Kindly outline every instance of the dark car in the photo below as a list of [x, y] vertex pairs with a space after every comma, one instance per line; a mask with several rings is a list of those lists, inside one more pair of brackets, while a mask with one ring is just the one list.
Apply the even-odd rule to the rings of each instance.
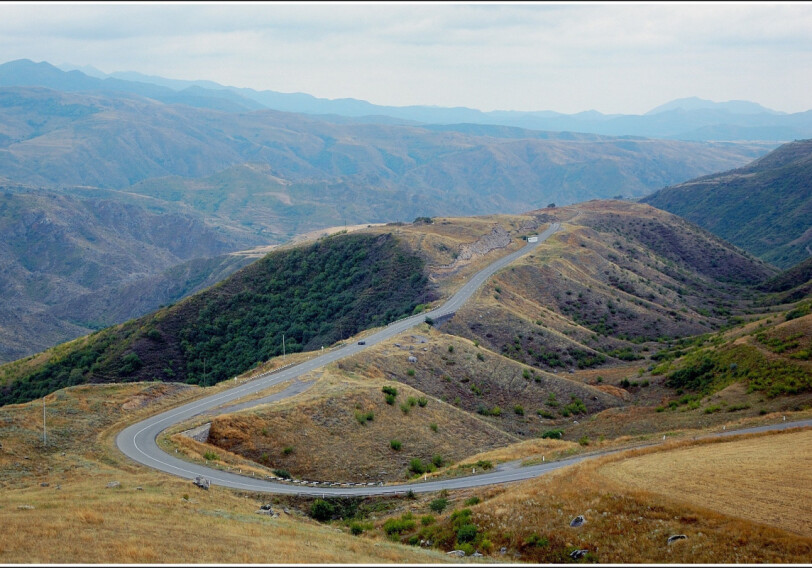
[[362, 341], [358, 341], [358, 345], [365, 345], [366, 343], [365, 341], [361, 340]]

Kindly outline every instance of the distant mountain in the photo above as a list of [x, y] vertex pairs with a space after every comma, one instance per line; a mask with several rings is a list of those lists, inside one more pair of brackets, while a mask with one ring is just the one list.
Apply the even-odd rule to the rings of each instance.
[[659, 190], [641, 201], [676, 214], [692, 221], [750, 252], [779, 267], [788, 268], [812, 255], [812, 140], [801, 140], [784, 145], [744, 167], [703, 177]]
[[169, 104], [181, 104], [201, 108], [208, 108], [232, 112], [238, 112], [263, 108], [262, 105], [224, 89], [212, 90], [196, 86], [191, 86], [182, 90], [177, 90], [147, 82], [128, 81], [111, 77], [101, 78], [90, 76], [77, 70], [64, 71], [46, 62], [35, 63], [25, 59], [10, 62], [0, 65], [0, 86], [17, 86], [44, 87], [64, 92], [105, 92], [136, 95]]
[[[552, 131], [566, 131], [614, 136], [638, 136], [703, 141], [731, 141], [752, 140], [782, 142], [812, 137], [812, 111], [789, 114], [778, 112], [749, 101], [731, 101], [720, 103], [694, 97], [675, 100], [655, 108], [643, 115], [606, 115], [593, 110], [568, 115], [552, 111], [482, 111], [464, 107], [408, 106], [400, 107], [377, 105], [358, 99], [325, 99], [302, 93], [284, 93], [267, 90], [259, 91], [249, 88], [227, 87], [211, 81], [183, 81], [131, 72], [114, 72], [107, 79], [158, 86], [180, 92], [191, 87], [203, 88], [207, 97], [224, 97], [224, 90], [240, 98], [229, 101], [244, 106], [250, 101], [263, 107], [279, 111], [348, 118], [361, 122], [379, 122], [382, 115], [399, 121], [444, 125], [466, 123], [511, 126], [526, 129]], [[191, 100], [184, 105], [205, 106], [204, 102]], [[22, 86], [31, 84], [18, 82], [13, 84]]]
[[646, 115], [651, 115], [663, 112], [675, 110], [691, 111], [703, 109], [709, 109], [718, 110], [735, 114], [759, 114], [763, 113], [772, 114], [787, 114], [781, 112], [772, 110], [753, 102], [740, 100], [724, 102], [716, 102], [696, 97], [688, 97], [674, 100], [650, 110]]
[[[617, 196], [640, 197], [657, 188], [716, 171], [743, 165], [773, 146], [757, 144], [698, 143], [539, 132], [488, 126], [427, 127], [380, 124], [335, 124], [304, 115], [266, 110], [234, 113], [158, 103], [152, 100], [113, 93], [65, 93], [42, 88], [12, 87], [0, 89], [0, 175], [12, 180], [42, 187], [91, 186], [120, 189], [152, 179], [175, 175], [185, 178], [207, 177], [244, 163], [262, 164], [289, 189], [292, 183], [307, 187], [281, 199], [308, 204], [323, 202], [366, 208], [396, 204], [389, 214], [355, 214], [347, 207], [347, 222], [392, 221], [427, 214], [476, 214], [494, 211], [519, 212], [555, 202], [561, 204]], [[164, 200], [160, 182], [147, 193]], [[340, 213], [335, 216], [327, 226], [341, 224]]]

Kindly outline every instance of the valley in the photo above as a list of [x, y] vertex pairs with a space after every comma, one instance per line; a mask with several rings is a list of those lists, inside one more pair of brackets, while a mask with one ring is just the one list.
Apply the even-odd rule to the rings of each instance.
[[84, 73], [19, 59], [0, 65], [0, 480], [0, 563], [470, 564], [650, 564], [807, 563], [812, 556], [812, 259], [812, 172], [809, 112], [781, 113], [747, 101], [674, 100], [641, 115], [500, 111], [421, 106], [399, 107], [126, 73]]

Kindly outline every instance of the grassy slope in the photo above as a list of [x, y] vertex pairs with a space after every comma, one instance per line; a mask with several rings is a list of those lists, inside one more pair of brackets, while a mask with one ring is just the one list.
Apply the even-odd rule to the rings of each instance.
[[545, 246], [494, 277], [443, 329], [469, 338], [518, 361], [552, 372], [591, 368], [643, 359], [659, 349], [670, 339], [707, 332], [727, 324], [731, 316], [749, 308], [751, 291], [745, 287], [774, 274], [774, 270], [677, 218], [647, 206], [618, 202], [592, 202], [575, 207], [546, 210], [545, 214], [566, 221], [564, 231], [553, 237]]
[[809, 257], [809, 247], [812, 242], [809, 221], [812, 216], [812, 200], [809, 189], [812, 178], [812, 140], [802, 140], [786, 144], [743, 168], [709, 176], [660, 190], [642, 201], [656, 207], [670, 211], [698, 224], [733, 243], [778, 266], [787, 268]]

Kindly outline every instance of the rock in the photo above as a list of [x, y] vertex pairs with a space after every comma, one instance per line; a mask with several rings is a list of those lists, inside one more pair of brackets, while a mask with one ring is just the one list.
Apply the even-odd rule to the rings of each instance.
[[588, 553], [588, 549], [578, 549], [571, 552], [569, 556], [573, 559], [577, 559], [576, 560], [581, 558]]
[[416, 363], [417, 362], [417, 358], [414, 356], [409, 356], [408, 358], [408, 362], [412, 363]]
[[261, 505], [260, 509], [263, 510], [269, 511], [272, 510], [272, 505], [268, 504], [265, 504]]
[[584, 516], [580, 515], [572, 519], [570, 523], [570, 527], [578, 527], [582, 526], [585, 522]]
[[288, 515], [290, 515], [290, 510], [286, 507], [284, 507], [283, 510], [284, 513]]
[[143, 487], [139, 486], [134, 489], [137, 491], [143, 491]]
[[49, 483], [45, 482], [44, 482], [39, 485], [42, 487], [49, 487]]
[[507, 552], [507, 548], [503, 546], [503, 547], [500, 548], [500, 554], [504, 555]]
[[19, 510], [31, 510], [35, 509], [35, 507], [30, 505], [18, 505], [17, 508]]
[[201, 476], [197, 476], [194, 480], [193, 483], [197, 486], [201, 488], [201, 489], [208, 490], [210, 486], [210, 481], [205, 478]]
[[676, 534], [678, 535], [673, 535], [668, 538], [667, 540], [667, 544], [669, 545], [679, 540], [686, 539], [687, 539], [687, 536], [683, 534]]
[[460, 557], [464, 557], [466, 553], [462, 550], [453, 550], [446, 553], [448, 555]]
[[106, 488], [120, 488], [121, 486], [120, 482], [116, 481], [112, 481], [107, 483]]
[[472, 554], [472, 557], [482, 557], [483, 555], [477, 551]]

